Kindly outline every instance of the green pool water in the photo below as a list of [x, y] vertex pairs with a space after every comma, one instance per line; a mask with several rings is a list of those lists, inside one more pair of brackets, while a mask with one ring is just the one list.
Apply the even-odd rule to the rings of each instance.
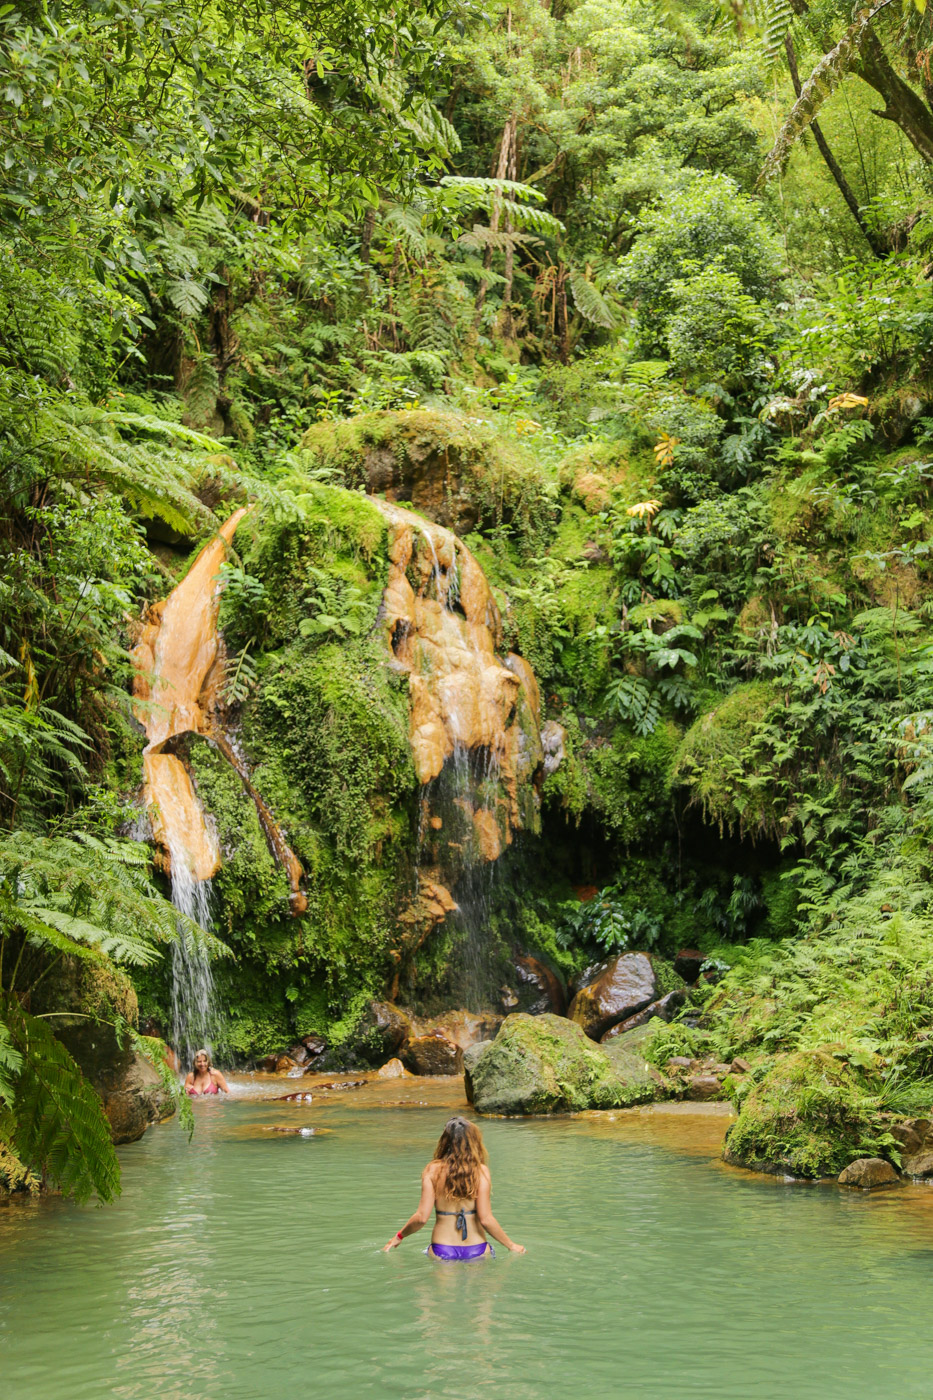
[[[122, 1151], [125, 1191], [116, 1206], [76, 1208], [64, 1202], [14, 1203], [0, 1211], [0, 1392], [5, 1400], [276, 1400], [397, 1397], [401, 1400], [600, 1400], [618, 1397], [741, 1400], [862, 1400], [930, 1395], [933, 1375], [933, 1191], [912, 1188], [870, 1195], [786, 1184], [732, 1171], [716, 1161], [723, 1120], [676, 1114], [595, 1115], [553, 1120], [485, 1122], [498, 1216], [529, 1253], [471, 1265], [444, 1265], [423, 1256], [427, 1230], [387, 1257], [377, 1251], [415, 1206], [421, 1168], [458, 1093], [456, 1085], [409, 1081], [318, 1097], [312, 1107], [264, 1102], [247, 1091], [231, 1102], [199, 1104], [194, 1142], [169, 1124]], [[329, 1130], [309, 1139], [273, 1133], [276, 1124]]]

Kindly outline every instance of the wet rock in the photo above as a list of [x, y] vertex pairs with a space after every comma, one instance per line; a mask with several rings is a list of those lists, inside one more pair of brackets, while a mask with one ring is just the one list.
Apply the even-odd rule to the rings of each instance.
[[543, 752], [543, 769], [545, 777], [549, 776], [556, 771], [565, 757], [566, 751], [566, 732], [563, 726], [553, 720], [548, 720], [541, 729], [540, 736]]
[[894, 1124], [889, 1130], [890, 1135], [898, 1142], [903, 1158], [918, 1155], [923, 1149], [923, 1140], [911, 1123]]
[[475, 1013], [465, 1010], [450, 1010], [435, 1018], [413, 1018], [411, 1025], [411, 1039], [437, 1035], [444, 1037], [462, 1050], [481, 1041], [494, 1038], [502, 1021], [502, 1016], [494, 1013]]
[[697, 981], [700, 975], [700, 969], [706, 957], [702, 952], [696, 949], [681, 949], [674, 958], [674, 969], [687, 983], [693, 983]]
[[[50, 1007], [56, 1009], [55, 1032], [101, 1100], [114, 1145], [137, 1141], [149, 1125], [163, 1120], [175, 1112], [174, 1102], [154, 1067], [119, 1037], [109, 1022], [119, 1016], [134, 1026], [137, 1020], [137, 998], [129, 981], [121, 971], [66, 959], [42, 982], [32, 1008], [39, 1013]], [[60, 1014], [62, 1006], [74, 1011], [74, 1018]]]
[[277, 1097], [274, 1101], [279, 1102], [303, 1103], [310, 1104], [313, 1102], [313, 1095], [308, 1091], [299, 1091]]
[[673, 1056], [668, 1059], [667, 1063], [667, 1067], [672, 1070], [686, 1070], [690, 1069], [693, 1063], [690, 1057], [682, 1056]]
[[404, 1047], [402, 1058], [407, 1068], [417, 1075], [426, 1076], [452, 1076], [462, 1073], [463, 1053], [459, 1046], [441, 1032], [435, 1031], [426, 1035], [410, 1039]]
[[700, 1101], [715, 1099], [720, 1096], [722, 1088], [720, 1079], [716, 1075], [700, 1073], [689, 1075], [686, 1080], [686, 1097], [691, 1100]]
[[516, 954], [514, 961], [516, 976], [520, 989], [516, 1004], [521, 1010], [534, 1016], [548, 1012], [563, 1016], [566, 1010], [566, 996], [560, 981], [553, 971], [540, 961], [529, 954]]
[[902, 1169], [904, 1174], [914, 1179], [927, 1180], [933, 1178], [933, 1151], [925, 1149], [919, 1153], [904, 1158], [902, 1162]]
[[161, 1121], [175, 1113], [175, 1107], [165, 1090], [157, 1072], [145, 1058], [134, 1054], [119, 1076], [107, 1085], [96, 1085], [101, 1096], [105, 1115], [109, 1123], [112, 1141], [117, 1145], [138, 1140], [150, 1124]]
[[307, 1052], [309, 1060], [314, 1060], [324, 1053], [327, 1047], [326, 1039], [318, 1035], [311, 1034], [301, 1037], [301, 1044]]
[[658, 1018], [664, 1023], [670, 1022], [684, 1003], [686, 998], [685, 992], [675, 989], [656, 1001], [651, 1003], [641, 1011], [611, 1027], [601, 1038], [601, 1042], [605, 1044], [616, 1037], [640, 1026], [646, 1025], [653, 1019]]
[[310, 1059], [309, 1053], [303, 1044], [299, 1043], [290, 1047], [287, 1052], [287, 1057], [291, 1059], [296, 1066], [302, 1066], [307, 1064]]
[[731, 1074], [742, 1074], [750, 1072], [751, 1066], [747, 1060], [741, 1057], [735, 1057], [731, 1062], [729, 1069]]
[[471, 1048], [465, 1055], [465, 1086], [476, 1108], [483, 1113], [532, 1114], [612, 1107], [649, 1100], [657, 1093], [654, 1076], [645, 1069], [644, 1061], [624, 1046], [614, 1059], [604, 1048], [593, 1043], [577, 1023], [548, 1013], [533, 1017], [521, 1012], [506, 1018], [494, 1042]]
[[345, 1091], [363, 1087], [368, 1081], [364, 1079], [355, 1079], [357, 1080], [331, 1081], [318, 1084], [315, 1086], [318, 1091]]
[[899, 1179], [897, 1172], [889, 1162], [880, 1158], [861, 1158], [849, 1164], [837, 1177], [839, 1184], [866, 1190], [896, 1183]]
[[641, 953], [625, 953], [598, 965], [584, 973], [585, 984], [575, 993], [567, 1015], [581, 1027], [590, 1038], [597, 1040], [615, 1024], [633, 1015], [657, 999], [659, 989], [655, 969], [649, 956]]
[[479, 1062], [483, 1055], [493, 1042], [491, 1040], [476, 1043], [463, 1052], [463, 1065], [465, 1096], [470, 1104], [474, 1104], [474, 1088], [473, 1075], [475, 1067]]
[[405, 1067], [400, 1059], [396, 1058], [392, 1058], [377, 1071], [377, 1078], [384, 1079], [390, 1079], [404, 1077], [411, 1077], [409, 1072]]
[[904, 1120], [891, 1126], [889, 1131], [899, 1144], [903, 1158], [915, 1157], [926, 1151], [933, 1151], [933, 1125], [929, 1119], [920, 1118]]
[[370, 1006], [369, 1014], [373, 1029], [385, 1053], [391, 1056], [396, 1054], [411, 1034], [411, 1019], [408, 1014], [393, 1003], [373, 1001]]
[[310, 1137], [315, 1135], [316, 1129], [308, 1126], [298, 1127], [274, 1125], [267, 1130], [280, 1134], [284, 1134], [305, 1137]]
[[295, 1060], [290, 1055], [284, 1054], [277, 1057], [275, 1063], [275, 1072], [280, 1073], [287, 1073], [299, 1067]]

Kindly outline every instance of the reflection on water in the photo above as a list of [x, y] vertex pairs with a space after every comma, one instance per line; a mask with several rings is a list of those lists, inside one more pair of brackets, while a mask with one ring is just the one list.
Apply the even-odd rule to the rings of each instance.
[[[529, 1253], [463, 1266], [426, 1259], [427, 1230], [385, 1257], [378, 1249], [415, 1207], [421, 1170], [460, 1091], [454, 1082], [395, 1081], [345, 1093], [317, 1089], [311, 1075], [312, 1106], [272, 1102], [283, 1081], [251, 1081], [232, 1103], [194, 1103], [199, 1126], [193, 1143], [170, 1125], [123, 1150], [125, 1194], [112, 1209], [78, 1209], [62, 1202], [16, 1203], [0, 1211], [0, 1373], [4, 1400], [289, 1400], [382, 1397], [400, 1400], [614, 1400], [621, 1395], [641, 1400], [868, 1400], [929, 1395], [933, 1352], [925, 1306], [933, 1252], [933, 1189], [910, 1188], [865, 1195], [823, 1186], [796, 1186], [731, 1170], [717, 1160], [724, 1118], [687, 1112], [598, 1114], [538, 1121], [492, 1120], [484, 1124], [493, 1167], [495, 1212]], [[311, 1138], [267, 1131], [303, 1123], [323, 1131]]]

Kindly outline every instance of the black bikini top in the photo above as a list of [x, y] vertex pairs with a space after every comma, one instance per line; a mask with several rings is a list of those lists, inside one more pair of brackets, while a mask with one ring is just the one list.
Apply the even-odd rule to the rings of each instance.
[[456, 1217], [455, 1222], [455, 1228], [460, 1230], [462, 1240], [466, 1241], [468, 1233], [465, 1215], [476, 1214], [475, 1208], [469, 1210], [462, 1208], [458, 1212], [448, 1211], [444, 1211], [436, 1208], [436, 1215], [453, 1215]]

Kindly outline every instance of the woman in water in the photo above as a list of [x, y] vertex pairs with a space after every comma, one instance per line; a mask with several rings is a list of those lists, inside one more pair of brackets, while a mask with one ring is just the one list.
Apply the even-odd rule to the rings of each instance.
[[479, 1128], [459, 1116], [448, 1121], [437, 1144], [433, 1160], [424, 1168], [420, 1203], [416, 1211], [384, 1248], [383, 1253], [396, 1248], [404, 1238], [419, 1231], [428, 1221], [433, 1207], [436, 1213], [431, 1245], [426, 1252], [444, 1260], [468, 1260], [495, 1253], [485, 1236], [486, 1231], [509, 1251], [522, 1254], [526, 1248], [512, 1242], [492, 1214], [490, 1202], [491, 1181], [486, 1150]]
[[198, 1096], [215, 1095], [220, 1091], [229, 1094], [229, 1087], [222, 1073], [212, 1067], [209, 1052], [205, 1049], [201, 1049], [195, 1055], [193, 1068], [187, 1075], [184, 1087], [188, 1095], [194, 1097]]

